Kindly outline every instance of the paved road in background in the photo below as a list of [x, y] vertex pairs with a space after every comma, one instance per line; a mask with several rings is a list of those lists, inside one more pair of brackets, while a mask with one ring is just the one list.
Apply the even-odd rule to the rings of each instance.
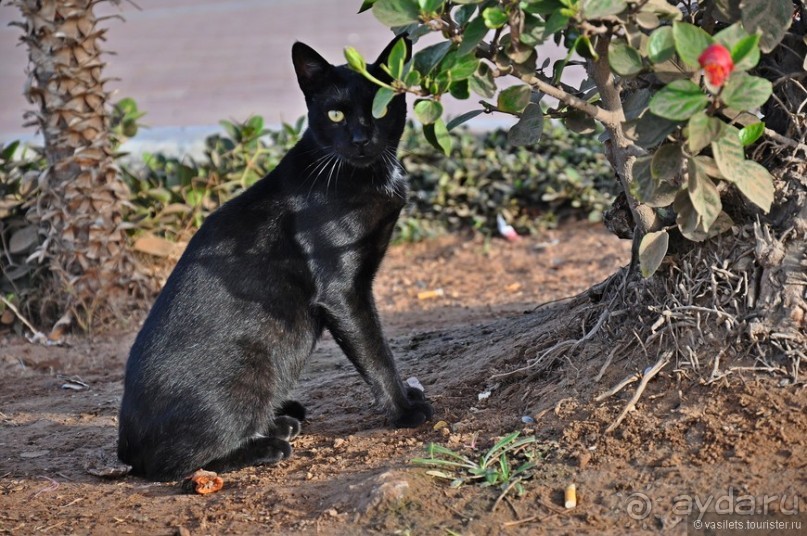
[[[391, 32], [375, 20], [371, 13], [356, 14], [360, 1], [352, 0], [135, 0], [140, 10], [124, 0], [120, 7], [102, 3], [97, 9], [99, 15], [120, 14], [126, 20], [110, 19], [103, 23], [108, 29], [105, 49], [116, 53], [107, 57], [106, 75], [120, 80], [110, 81], [107, 87], [117, 91], [115, 98], [132, 97], [147, 114], [143, 121], [152, 127], [137, 136], [155, 139], [202, 138], [205, 133], [215, 130], [219, 120], [232, 118], [242, 120], [253, 114], [263, 115], [269, 124], [294, 120], [305, 113], [304, 101], [297, 86], [290, 57], [291, 44], [298, 39], [309, 44], [334, 63], [344, 63], [342, 50], [347, 45], [354, 46], [369, 58], [374, 58], [392, 36]], [[9, 22], [19, 18], [17, 10], [3, 3], [0, 12], [0, 141], [33, 136], [33, 129], [22, 129], [22, 113], [31, 108], [21, 94], [25, 80], [26, 50], [19, 42], [20, 28], [7, 26]], [[470, 109], [474, 100], [446, 106], [454, 114]]]
[[[368, 13], [355, 15], [360, 2], [348, 0], [137, 0], [140, 10], [125, 2], [118, 8], [110, 4], [99, 6], [99, 14], [121, 14], [126, 20], [111, 19], [103, 23], [109, 28], [105, 49], [117, 53], [107, 56], [106, 75], [121, 79], [109, 83], [108, 88], [117, 90], [116, 97], [131, 96], [148, 114], [144, 121], [154, 127], [172, 127], [216, 124], [220, 119], [231, 118], [243, 119], [252, 114], [264, 115], [268, 122], [290, 121], [305, 113], [304, 102], [297, 86], [290, 58], [290, 47], [295, 40], [305, 41], [333, 62], [344, 63], [342, 52], [344, 46], [351, 45], [368, 55], [375, 55], [393, 35]], [[19, 13], [4, 4], [0, 10], [0, 100], [3, 104], [0, 116], [0, 140], [22, 132], [22, 112], [30, 107], [21, 95], [25, 79], [26, 52], [24, 46], [17, 46], [21, 29], [7, 26]]]

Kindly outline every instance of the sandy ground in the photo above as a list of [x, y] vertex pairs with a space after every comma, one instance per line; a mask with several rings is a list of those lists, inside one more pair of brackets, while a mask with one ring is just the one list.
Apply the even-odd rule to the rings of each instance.
[[[372, 407], [370, 393], [333, 342], [326, 337], [312, 358], [296, 394], [311, 412], [291, 458], [274, 467], [251, 467], [222, 475], [225, 488], [211, 496], [185, 495], [177, 483], [156, 484], [132, 477], [105, 479], [88, 474], [86, 467], [114, 454], [123, 367], [135, 329], [74, 340], [70, 347], [45, 349], [8, 334], [0, 336], [0, 534], [436, 534], [804, 534], [807, 484], [807, 396], [803, 384], [784, 388], [765, 376], [739, 374], [705, 387], [681, 370], [666, 370], [651, 382], [637, 407], [612, 434], [603, 432], [631, 398], [633, 387], [598, 403], [593, 398], [654, 360], [638, 351], [616, 356], [599, 381], [595, 381], [612, 343], [598, 336], [542, 374], [512, 373], [555, 339], [581, 335], [591, 305], [584, 299], [558, 302], [535, 310], [537, 304], [575, 294], [608, 276], [627, 261], [628, 248], [598, 227], [575, 224], [515, 243], [452, 236], [391, 249], [375, 285], [379, 305], [402, 375], [418, 377], [436, 408], [434, 421], [415, 430], [391, 430]], [[537, 465], [524, 475], [522, 495], [514, 487], [501, 499], [503, 487], [468, 484], [455, 488], [410, 460], [427, 455], [424, 447], [433, 441], [477, 461], [500, 436], [516, 430], [537, 442], [512, 456], [514, 463], [529, 455]], [[704, 524], [729, 503], [735, 521], [785, 522], [776, 532], [705, 532]], [[575, 509], [564, 509], [564, 488], [575, 482], [579, 501]], [[418, 299], [419, 292], [442, 289], [442, 298]], [[749, 503], [761, 513], [750, 517]]]

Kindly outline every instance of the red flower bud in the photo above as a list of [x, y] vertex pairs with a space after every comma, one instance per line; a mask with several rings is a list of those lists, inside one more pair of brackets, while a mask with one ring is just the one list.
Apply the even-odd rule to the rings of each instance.
[[734, 66], [729, 50], [720, 44], [710, 44], [698, 58], [699, 64], [703, 67], [706, 78], [711, 85], [717, 87], [721, 87], [726, 81], [733, 70]]

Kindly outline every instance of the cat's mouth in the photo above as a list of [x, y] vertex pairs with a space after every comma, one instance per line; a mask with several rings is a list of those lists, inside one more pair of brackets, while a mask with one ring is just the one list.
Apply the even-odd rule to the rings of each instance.
[[361, 168], [365, 168], [370, 166], [378, 160], [378, 155], [366, 155], [360, 154], [358, 155], [352, 155], [347, 158], [348, 162], [354, 166]]

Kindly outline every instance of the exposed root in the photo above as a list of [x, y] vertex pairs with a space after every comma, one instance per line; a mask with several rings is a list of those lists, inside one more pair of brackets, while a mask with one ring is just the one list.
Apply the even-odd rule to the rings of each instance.
[[616, 429], [624, 419], [628, 412], [635, 408], [636, 404], [640, 398], [650, 380], [656, 375], [669, 363], [670, 353], [665, 353], [655, 364], [644, 372], [640, 383], [631, 399], [613, 423], [604, 432], [609, 433]]

